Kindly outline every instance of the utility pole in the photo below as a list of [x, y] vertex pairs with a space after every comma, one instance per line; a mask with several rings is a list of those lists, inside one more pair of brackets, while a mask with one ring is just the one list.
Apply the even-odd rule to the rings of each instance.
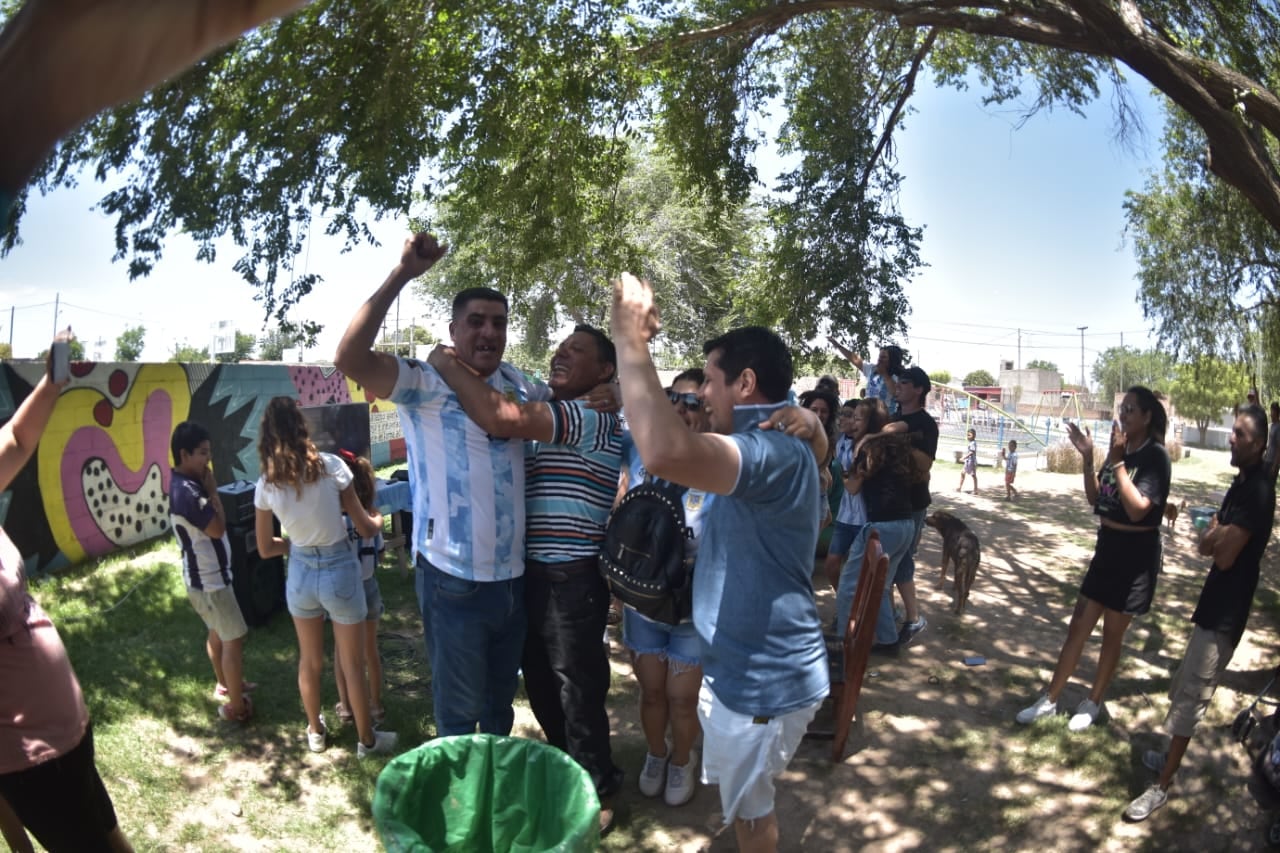
[[1120, 391], [1124, 391], [1126, 387], [1125, 378], [1125, 372], [1124, 368], [1125, 364], [1124, 333], [1120, 332]]
[[1086, 325], [1081, 325], [1083, 326], [1077, 327], [1081, 334], [1081, 391], [1082, 393], [1086, 390], [1085, 373], [1084, 331], [1089, 327]]
[[1018, 355], [1017, 367], [1020, 372], [1022, 368], [1021, 355], [1021, 331], [1020, 327], [1017, 331], [1018, 335], [1018, 345], [1017, 349]]

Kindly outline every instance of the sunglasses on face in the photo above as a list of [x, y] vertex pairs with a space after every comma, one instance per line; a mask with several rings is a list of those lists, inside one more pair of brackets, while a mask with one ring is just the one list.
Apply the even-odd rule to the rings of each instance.
[[702, 403], [695, 393], [689, 392], [680, 392], [668, 391], [667, 395], [670, 401], [674, 404], [682, 405], [689, 411], [696, 412], [700, 410]]

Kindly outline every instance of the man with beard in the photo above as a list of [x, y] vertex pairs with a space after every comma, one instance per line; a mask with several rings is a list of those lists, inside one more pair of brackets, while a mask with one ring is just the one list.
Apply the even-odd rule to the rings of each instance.
[[1240, 470], [1199, 542], [1199, 554], [1214, 559], [1192, 618], [1193, 631], [1170, 689], [1170, 707], [1164, 725], [1171, 737], [1167, 752], [1146, 751], [1143, 764], [1158, 774], [1158, 780], [1128, 806], [1123, 815], [1128, 821], [1143, 821], [1168, 801], [1168, 791], [1195, 728], [1203, 716], [1245, 630], [1259, 578], [1260, 561], [1271, 534], [1275, 510], [1275, 486], [1262, 460], [1268, 436], [1266, 415], [1260, 407], [1249, 404], [1236, 416], [1230, 440], [1231, 464]]
[[[357, 310], [338, 348], [335, 365], [370, 392], [397, 404], [406, 444], [413, 496], [416, 584], [431, 672], [435, 720], [439, 736], [475, 733], [509, 734], [514, 720], [513, 704], [525, 635], [525, 471], [523, 442], [491, 437], [468, 417], [455, 393], [431, 365], [372, 349], [384, 318], [404, 286], [427, 271], [446, 251], [431, 234], [421, 233], [405, 241], [399, 263], [374, 295]], [[502, 359], [506, 342], [508, 305], [505, 296], [488, 288], [470, 288], [455, 295], [450, 328], [455, 356], [498, 394], [521, 402], [540, 395], [539, 390]]]

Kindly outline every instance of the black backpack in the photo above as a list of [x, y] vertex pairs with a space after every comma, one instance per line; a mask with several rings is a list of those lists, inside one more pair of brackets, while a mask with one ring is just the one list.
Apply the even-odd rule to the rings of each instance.
[[685, 555], [685, 544], [692, 534], [686, 525], [683, 503], [684, 487], [647, 477], [644, 483], [627, 492], [609, 516], [601, 548], [600, 569], [613, 594], [642, 615], [653, 620], [673, 625], [688, 619], [692, 611], [693, 564]]

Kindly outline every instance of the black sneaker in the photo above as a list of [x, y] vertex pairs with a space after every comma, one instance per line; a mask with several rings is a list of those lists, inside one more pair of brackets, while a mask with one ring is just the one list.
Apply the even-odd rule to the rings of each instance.
[[927, 625], [926, 619], [922, 615], [914, 622], [905, 622], [900, 630], [897, 642], [899, 646], [904, 647], [908, 646], [916, 637], [926, 629]]

